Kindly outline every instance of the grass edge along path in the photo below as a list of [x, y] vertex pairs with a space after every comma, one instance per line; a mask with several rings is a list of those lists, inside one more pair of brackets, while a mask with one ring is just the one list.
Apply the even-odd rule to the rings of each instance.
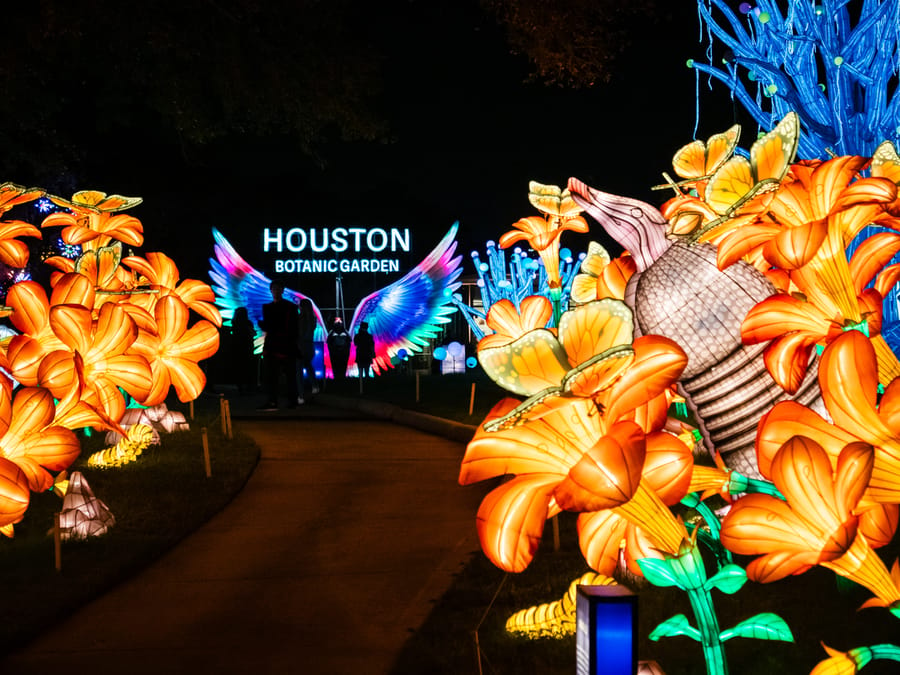
[[[95, 496], [106, 504], [117, 520], [106, 536], [62, 543], [60, 572], [56, 571], [52, 535], [53, 514], [61, 509], [62, 499], [53, 493], [33, 494], [31, 505], [22, 522], [16, 525], [14, 538], [0, 541], [0, 581], [4, 594], [5, 620], [0, 625], [0, 649], [17, 650], [70, 615], [80, 607], [146, 568], [215, 515], [239, 493], [257, 465], [261, 452], [252, 439], [236, 430], [232, 441], [222, 435], [218, 397], [203, 396], [195, 402], [194, 420], [188, 419], [190, 430], [161, 435], [161, 444], [146, 449], [137, 461], [122, 467], [107, 469], [87, 468], [87, 457], [105, 446], [102, 433], [82, 439], [82, 453], [68, 471], [82, 471]], [[207, 428], [212, 471], [210, 479], [205, 476], [201, 430]], [[188, 405], [169, 401], [169, 408], [189, 415]]]

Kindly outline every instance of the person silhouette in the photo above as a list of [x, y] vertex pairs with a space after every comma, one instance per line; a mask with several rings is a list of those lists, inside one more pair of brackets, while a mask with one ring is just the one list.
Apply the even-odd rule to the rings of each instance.
[[275, 410], [278, 406], [279, 380], [283, 375], [287, 385], [288, 407], [295, 407], [304, 401], [298, 397], [296, 364], [297, 358], [298, 318], [298, 309], [296, 305], [283, 297], [284, 285], [280, 282], [274, 281], [269, 285], [273, 301], [262, 306], [263, 316], [258, 325], [265, 333], [263, 352], [263, 362], [265, 367], [268, 401], [259, 409], [264, 410]]
[[341, 381], [345, 379], [352, 339], [350, 335], [346, 330], [341, 317], [334, 317], [331, 328], [326, 339], [333, 374], [335, 381]]
[[368, 331], [368, 322], [362, 322], [353, 341], [356, 348], [356, 362], [358, 369], [360, 378], [371, 377], [369, 370], [375, 355], [374, 337]]

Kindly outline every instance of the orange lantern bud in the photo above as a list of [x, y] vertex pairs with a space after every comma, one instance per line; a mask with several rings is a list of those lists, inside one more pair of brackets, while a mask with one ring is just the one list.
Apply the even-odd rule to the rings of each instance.
[[560, 483], [554, 494], [562, 509], [579, 511], [594, 511], [616, 507], [629, 501], [637, 490], [640, 483], [646, 451], [644, 433], [637, 424], [630, 422], [620, 422], [611, 428], [609, 434], [601, 438], [569, 471], [567, 479]]

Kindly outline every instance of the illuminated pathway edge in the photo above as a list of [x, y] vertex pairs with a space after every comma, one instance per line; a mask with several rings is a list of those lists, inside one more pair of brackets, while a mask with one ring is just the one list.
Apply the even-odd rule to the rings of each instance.
[[109, 673], [209, 672], [224, 673], [387, 673], [409, 636], [420, 625], [478, 545], [472, 515], [483, 495], [459, 489], [456, 479], [464, 444], [384, 421], [282, 419], [269, 421], [235, 421], [236, 427], [255, 438], [263, 451], [259, 466], [244, 489], [228, 507], [145, 572], [97, 600], [25, 649], [0, 663], [0, 673], [41, 673], [63, 665], [72, 672]]

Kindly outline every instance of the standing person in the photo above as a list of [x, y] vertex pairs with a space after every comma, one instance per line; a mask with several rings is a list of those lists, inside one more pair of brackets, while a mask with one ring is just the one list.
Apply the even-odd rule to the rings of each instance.
[[299, 364], [301, 371], [301, 386], [300, 395], [302, 396], [305, 392], [306, 385], [309, 385], [310, 393], [314, 395], [318, 393], [319, 389], [315, 375], [314, 364], [315, 347], [314, 338], [317, 322], [313, 304], [308, 298], [303, 298], [300, 302], [298, 346], [299, 350]]
[[296, 361], [297, 357], [298, 322], [298, 309], [296, 305], [283, 297], [284, 285], [280, 282], [274, 281], [269, 285], [273, 301], [262, 306], [263, 316], [258, 326], [265, 332], [263, 359], [265, 369], [268, 400], [261, 410], [275, 410], [278, 406], [279, 379], [283, 374], [287, 385], [288, 407], [295, 407], [304, 401], [298, 398]]
[[231, 323], [232, 345], [232, 361], [234, 365], [239, 394], [243, 395], [255, 392], [257, 384], [258, 374], [257, 358], [254, 351], [255, 328], [248, 315], [247, 307], [238, 307], [234, 311]]
[[375, 355], [374, 344], [374, 338], [368, 331], [368, 322], [362, 322], [358, 331], [353, 340], [356, 350], [356, 361], [358, 368], [360, 378], [364, 378], [372, 376], [368, 373]]
[[342, 381], [345, 379], [352, 339], [350, 335], [346, 330], [340, 317], [335, 317], [332, 323], [332, 327], [328, 334], [326, 341], [328, 349], [333, 375], [336, 381]]

